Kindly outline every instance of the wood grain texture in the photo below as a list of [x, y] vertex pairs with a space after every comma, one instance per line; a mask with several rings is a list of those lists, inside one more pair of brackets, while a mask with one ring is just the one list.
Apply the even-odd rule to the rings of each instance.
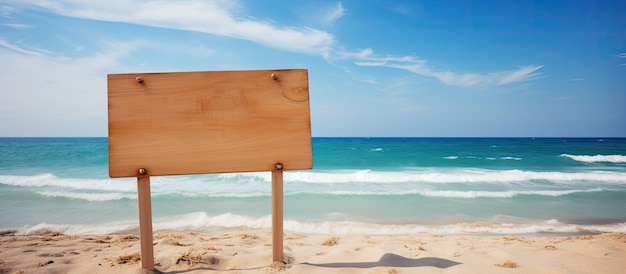
[[283, 234], [284, 230], [283, 221], [284, 211], [283, 174], [283, 170], [273, 170], [272, 173], [272, 239], [272, 262], [283, 262]]
[[150, 190], [150, 176], [137, 176], [138, 196], [139, 226], [142, 269], [143, 268], [153, 270], [154, 268], [153, 232], [152, 225], [151, 195]]
[[[312, 163], [308, 77], [308, 71], [304, 69], [288, 70], [227, 71], [205, 72], [108, 74], [109, 146], [109, 177], [137, 177], [139, 168], [145, 168], [148, 176], [260, 171], [272, 171], [276, 162], [282, 163], [285, 170], [312, 169]], [[137, 81], [136, 77], [141, 77], [143, 82]], [[277, 79], [270, 77], [275, 72]]]

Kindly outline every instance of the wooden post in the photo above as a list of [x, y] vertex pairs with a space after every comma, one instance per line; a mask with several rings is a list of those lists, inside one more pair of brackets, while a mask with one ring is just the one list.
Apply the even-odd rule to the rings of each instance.
[[150, 178], [149, 176], [148, 176], [137, 176], [138, 195], [139, 223], [141, 250], [141, 256], [142, 268], [150, 270], [154, 270], [153, 241], [152, 219], [151, 208]]
[[282, 165], [280, 169], [272, 170], [272, 256], [273, 262], [283, 262], [283, 176]]

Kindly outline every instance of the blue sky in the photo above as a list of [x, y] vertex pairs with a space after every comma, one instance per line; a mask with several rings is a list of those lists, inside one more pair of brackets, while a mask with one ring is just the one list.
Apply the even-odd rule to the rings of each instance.
[[0, 0], [0, 136], [107, 136], [106, 74], [113, 73], [307, 68], [309, 72], [312, 136], [514, 137], [626, 137], [626, 1], [462, 1], [393, 1], [371, 0], [337, 1], [301, 1], [161, 0], [157, 1], [21, 0]]

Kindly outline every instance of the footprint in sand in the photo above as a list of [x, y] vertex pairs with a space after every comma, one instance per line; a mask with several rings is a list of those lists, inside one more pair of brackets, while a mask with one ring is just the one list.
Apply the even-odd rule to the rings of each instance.
[[50, 264], [51, 264], [55, 262], [51, 260], [43, 263], [39, 263], [37, 266], [38, 268], [43, 267]]

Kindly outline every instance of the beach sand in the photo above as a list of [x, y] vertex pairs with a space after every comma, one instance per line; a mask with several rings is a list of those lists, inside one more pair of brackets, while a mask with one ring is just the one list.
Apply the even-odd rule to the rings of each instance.
[[[626, 233], [614, 233], [594, 235], [563, 237], [488, 236], [396, 235], [367, 236], [363, 235], [307, 235], [285, 232], [284, 237], [284, 264], [271, 262], [271, 231], [267, 229], [224, 229], [207, 232], [176, 231], [154, 234], [155, 273], [425, 273], [624, 273], [626, 269]], [[146, 273], [141, 267], [139, 238], [135, 235], [67, 235], [51, 234], [32, 236], [18, 236], [5, 231], [0, 238], [0, 273]]]

